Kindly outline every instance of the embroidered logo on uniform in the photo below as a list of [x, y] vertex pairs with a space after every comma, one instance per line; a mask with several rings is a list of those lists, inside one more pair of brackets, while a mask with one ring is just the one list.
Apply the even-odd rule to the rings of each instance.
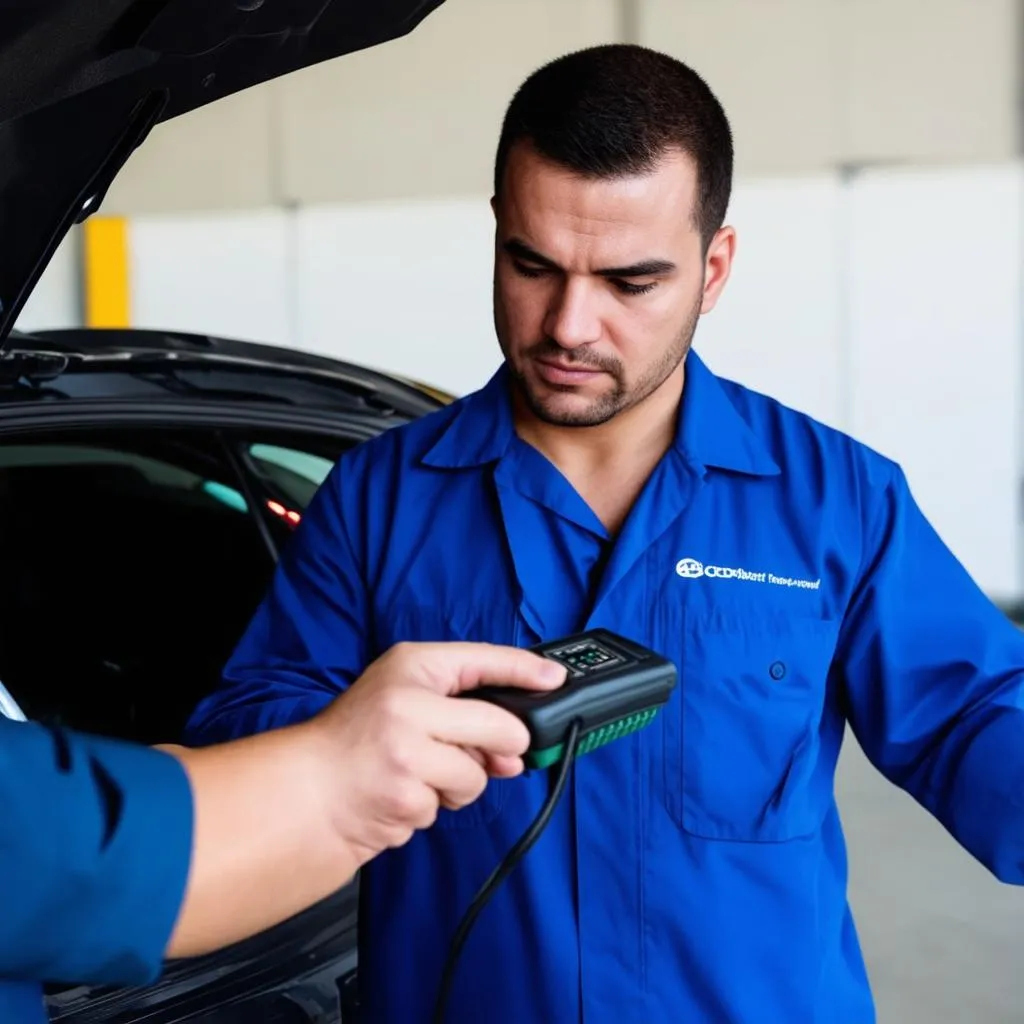
[[695, 559], [689, 558], [684, 558], [679, 561], [676, 566], [676, 571], [678, 575], [684, 578], [698, 578], [704, 575], [704, 567], [702, 563]]
[[688, 579], [706, 578], [736, 580], [757, 583], [765, 583], [777, 586], [794, 587], [801, 589], [816, 590], [820, 588], [820, 579], [812, 580], [777, 575], [766, 571], [751, 571], [746, 569], [705, 564], [694, 558], [683, 558], [676, 563], [676, 572], [681, 578]]

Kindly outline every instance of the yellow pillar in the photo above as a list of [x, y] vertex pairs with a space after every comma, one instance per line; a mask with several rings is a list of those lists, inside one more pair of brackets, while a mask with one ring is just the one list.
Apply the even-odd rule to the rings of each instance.
[[131, 325], [130, 279], [129, 270], [129, 226], [126, 218], [94, 215], [83, 222], [83, 274], [84, 318], [86, 326], [93, 328], [125, 328]]

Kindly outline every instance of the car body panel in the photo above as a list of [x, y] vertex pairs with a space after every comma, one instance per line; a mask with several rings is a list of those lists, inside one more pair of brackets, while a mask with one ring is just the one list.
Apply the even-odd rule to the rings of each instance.
[[0, 235], [4, 243], [4, 259], [0, 263], [0, 346], [60, 242], [74, 224], [95, 211], [123, 164], [156, 124], [281, 75], [403, 36], [441, 5], [444, 0], [89, 0], [0, 0]]
[[[48, 985], [47, 1001], [51, 1020], [66, 1024], [232, 1024], [253, 1021], [284, 1024], [347, 1024], [353, 1018], [342, 1011], [355, 997], [358, 888], [353, 884], [278, 927], [208, 956], [169, 963], [161, 978], [153, 985], [133, 989], [63, 984]], [[163, 429], [198, 428], [220, 433], [236, 448], [239, 439], [260, 436], [266, 430], [283, 439], [317, 437], [355, 443], [373, 436], [406, 417], [364, 412], [316, 410], [299, 407], [262, 406], [246, 397], [233, 401], [227, 395], [211, 400], [201, 395], [169, 401], [157, 409], [152, 402], [112, 398], [21, 403], [0, 409], [0, 448], [47, 442], [55, 432], [61, 436], [127, 426]], [[25, 718], [14, 695], [5, 687], [0, 694], [0, 713], [13, 718]], [[245, 442], [258, 455], [283, 459], [260, 442]], [[293, 466], [314, 475], [324, 467], [293, 459]], [[251, 502], [253, 517], [267, 516], [261, 500]], [[126, 543], [137, 536], [138, 524], [126, 534]], [[252, 475], [250, 485], [259, 486], [259, 480]], [[272, 371], [286, 376], [291, 370]], [[338, 405], [345, 407], [348, 393]], [[181, 637], [187, 649], [189, 637]]]
[[[63, 432], [132, 428], [209, 430], [231, 452], [233, 436], [262, 431], [356, 443], [439, 407], [452, 397], [431, 387], [345, 362], [284, 348], [178, 332], [69, 330], [19, 334], [12, 327], [46, 266], [72, 227], [97, 211], [118, 171], [155, 125], [258, 83], [408, 34], [444, 0], [64, 0], [0, 0], [0, 233], [5, 253], [0, 265], [0, 445], [37, 444]], [[275, 929], [208, 956], [170, 964], [154, 986], [119, 989], [55, 983], [46, 990], [51, 1019], [67, 1024], [231, 1024], [350, 1024], [356, 954], [357, 885], [352, 885]], [[263, 503], [246, 499], [266, 493], [253, 465], [234, 465], [246, 508], [258, 523], [268, 558], [276, 557]], [[0, 685], [0, 715], [24, 718], [14, 695]], [[145, 560], [145, 543], [160, 544], [161, 535], [142, 534], [150, 539], [129, 551]], [[37, 648], [31, 649], [31, 685], [39, 688]], [[58, 633], [62, 623], [43, 617], [40, 631]], [[290, 469], [309, 469], [300, 459]]]
[[[257, 936], [220, 951], [187, 961], [170, 961], [158, 983], [144, 988], [96, 988], [73, 986], [49, 992], [48, 1005], [51, 1021], [67, 1024], [126, 1024], [144, 1019], [149, 1024], [173, 1024], [218, 1012], [227, 1017], [231, 1009], [257, 1006], [279, 999], [305, 998], [315, 1000], [324, 1021], [339, 1017], [343, 987], [355, 970], [358, 888], [354, 883], [267, 933]], [[333, 975], [327, 983], [310, 984], [311, 979], [326, 968]], [[263, 1016], [249, 1011], [238, 1019], [263, 1020]]]
[[53, 400], [136, 400], [152, 403], [192, 397], [246, 399], [270, 406], [292, 406], [332, 413], [366, 414], [383, 420], [421, 415], [439, 407], [448, 396], [437, 397], [433, 389], [346, 362], [286, 348], [198, 334], [125, 329], [110, 330], [66, 329], [10, 335], [8, 348], [0, 354], [0, 416], [11, 414], [13, 407]]

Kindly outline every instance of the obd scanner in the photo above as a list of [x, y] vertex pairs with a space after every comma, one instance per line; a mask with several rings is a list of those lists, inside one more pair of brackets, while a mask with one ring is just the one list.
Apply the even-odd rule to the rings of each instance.
[[465, 697], [488, 700], [519, 716], [530, 732], [531, 744], [524, 760], [529, 768], [547, 768], [566, 757], [571, 724], [578, 722], [578, 742], [573, 756], [584, 754], [649, 725], [670, 696], [676, 682], [676, 666], [659, 655], [606, 630], [600, 629], [540, 645], [531, 650], [567, 667], [567, 681], [557, 690], [540, 694], [514, 687], [487, 687], [468, 692]]
[[481, 699], [495, 703], [520, 718], [529, 730], [530, 744], [523, 761], [529, 770], [557, 767], [550, 794], [533, 822], [477, 893], [460, 924], [450, 948], [435, 1008], [434, 1024], [444, 1024], [446, 1006], [457, 960], [471, 929], [485, 904], [539, 837], [551, 817], [568, 779], [574, 759], [649, 726], [669, 699], [678, 679], [674, 664], [652, 651], [607, 630], [598, 629], [532, 647], [534, 652], [564, 665], [567, 671], [566, 681], [557, 690], [539, 693], [515, 687], [487, 686], [459, 695], [464, 699]]

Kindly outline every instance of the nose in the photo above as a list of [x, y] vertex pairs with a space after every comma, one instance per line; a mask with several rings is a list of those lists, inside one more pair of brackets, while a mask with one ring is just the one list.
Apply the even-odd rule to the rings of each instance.
[[597, 309], [598, 297], [585, 279], [569, 277], [554, 296], [548, 311], [544, 326], [546, 334], [564, 348], [571, 349], [599, 341], [601, 334], [601, 324]]

